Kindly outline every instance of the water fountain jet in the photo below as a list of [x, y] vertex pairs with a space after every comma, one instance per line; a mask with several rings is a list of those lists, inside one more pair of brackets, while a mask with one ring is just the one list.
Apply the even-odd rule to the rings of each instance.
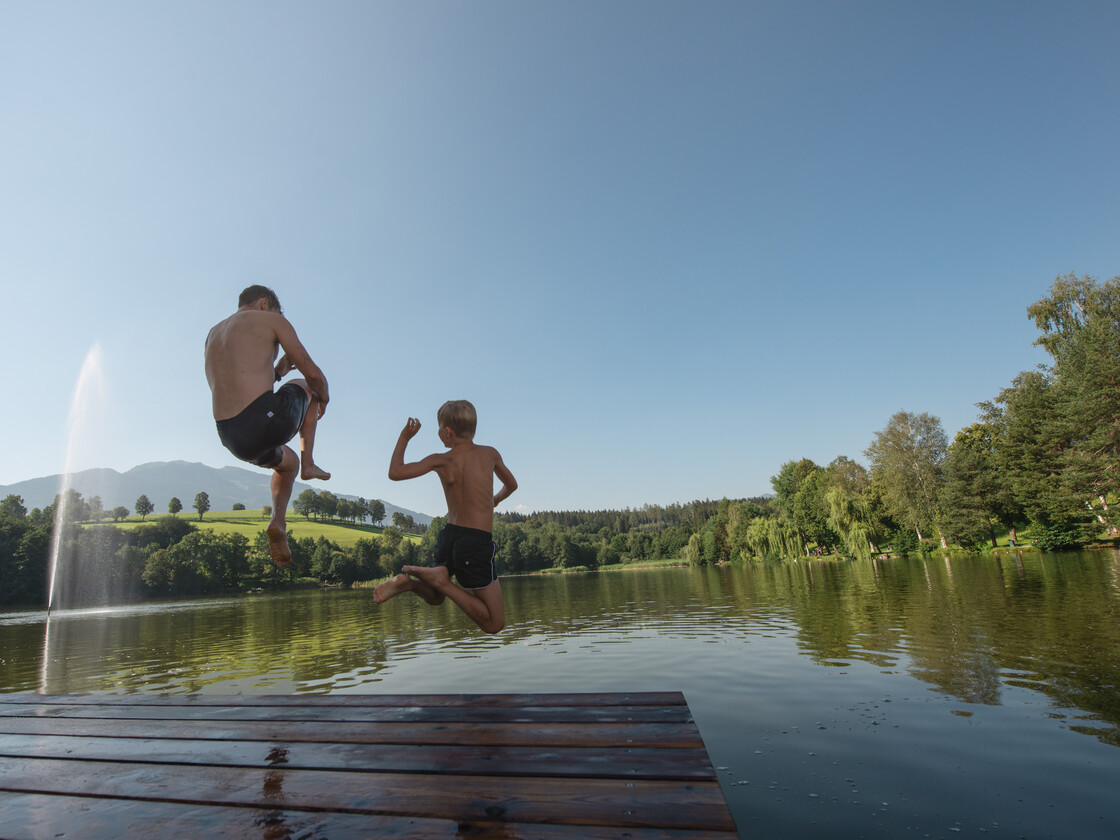
[[[60, 562], [68, 567], [64, 570], [68, 575], [79, 573], [73, 562], [73, 548], [66, 546], [64, 536], [70, 514], [71, 492], [76, 453], [93, 414], [102, 411], [104, 403], [104, 386], [100, 344], [95, 342], [87, 353], [76, 383], [68, 420], [66, 454], [58, 498], [57, 508], [54, 512], [54, 523], [49, 561], [47, 612], [48, 619], [59, 598], [58, 588]], [[73, 591], [80, 591], [77, 587], [78, 581], [74, 581]]]

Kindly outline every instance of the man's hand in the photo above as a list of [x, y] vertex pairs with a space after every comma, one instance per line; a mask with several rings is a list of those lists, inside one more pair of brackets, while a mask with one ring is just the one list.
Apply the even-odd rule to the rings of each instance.
[[287, 354], [283, 354], [277, 362], [275, 366], [275, 376], [277, 383], [288, 373], [295, 369], [295, 365], [289, 361]]
[[421, 427], [421, 422], [416, 418], [409, 418], [401, 432], [400, 437], [405, 440], [409, 440], [415, 436], [419, 431]]

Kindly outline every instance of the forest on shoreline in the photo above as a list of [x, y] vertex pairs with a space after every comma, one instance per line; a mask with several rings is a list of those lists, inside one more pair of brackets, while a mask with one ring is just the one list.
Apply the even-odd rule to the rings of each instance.
[[[824, 466], [807, 459], [786, 461], [771, 479], [773, 495], [617, 510], [495, 514], [494, 531], [502, 573], [514, 574], [676, 561], [702, 566], [728, 562], [791, 561], [809, 555], [859, 559], [885, 554], [993, 550], [999, 536], [1048, 551], [1075, 548], [1119, 534], [1112, 509], [1120, 488], [1120, 276], [1104, 282], [1068, 275], [1057, 278], [1046, 296], [1026, 309], [1041, 333], [1036, 342], [1051, 356], [1051, 364], [1021, 373], [992, 399], [979, 404], [978, 420], [948, 440], [937, 416], [901, 411], [892, 416], [863, 453], [868, 466], [842, 454]], [[126, 598], [196, 595], [303, 582], [342, 586], [380, 579], [430, 556], [442, 519], [426, 529], [395, 515], [393, 524], [345, 545], [321, 535], [292, 538], [293, 564], [281, 569], [272, 564], [263, 528], [253, 537], [199, 527], [178, 515], [173, 499], [168, 514], [129, 528], [87, 525], [99, 507], [78, 496], [29, 512], [17, 495], [0, 500], [0, 605], [45, 605], [47, 571], [57, 510], [63, 510], [62, 539], [66, 549], [110, 569]], [[340, 507], [334, 494], [305, 491], [295, 502], [288, 521], [377, 521], [377, 501]], [[203, 491], [194, 501], [201, 521], [209, 506]], [[135, 511], [146, 518], [153, 508], [142, 496]], [[130, 514], [119, 507], [106, 515], [118, 521]]]

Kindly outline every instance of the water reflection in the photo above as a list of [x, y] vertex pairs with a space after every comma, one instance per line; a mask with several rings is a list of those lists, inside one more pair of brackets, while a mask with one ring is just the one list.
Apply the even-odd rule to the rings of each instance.
[[712, 671], [737, 672], [761, 640], [790, 638], [815, 665], [836, 668], [863, 661], [887, 672], [905, 672], [941, 693], [969, 703], [999, 705], [1009, 688], [1043, 691], [1055, 706], [1081, 710], [1106, 726], [1079, 727], [1115, 745], [1120, 717], [1120, 629], [1120, 566], [1115, 552], [836, 563], [811, 561], [785, 565], [693, 570], [684, 569], [505, 579], [509, 628], [497, 637], [482, 636], [452, 608], [433, 609], [403, 597], [377, 608], [367, 592], [300, 592], [145, 605], [118, 610], [62, 612], [51, 617], [48, 635], [43, 613], [11, 613], [0, 616], [0, 689], [9, 691], [82, 692], [315, 692], [396, 689], [400, 673], [429, 690], [463, 690], [413, 666], [428, 661], [461, 682], [464, 663], [486, 663], [490, 690], [508, 690], [502, 680], [542, 690], [590, 689], [594, 684], [634, 688], [669, 673], [676, 684], [712, 678]]
[[933, 836], [986, 831], [988, 836], [1114, 838], [1120, 818], [1112, 789], [1120, 769], [1120, 626], [1120, 561], [1113, 551], [1070, 555], [1020, 555], [838, 564], [812, 561], [788, 565], [505, 579], [509, 628], [496, 637], [486, 636], [448, 605], [436, 610], [402, 596], [377, 608], [369, 591], [281, 593], [52, 614], [48, 632], [43, 612], [0, 613], [0, 691], [218, 693], [382, 693], [684, 691], [743, 836], [780, 836], [784, 838]]

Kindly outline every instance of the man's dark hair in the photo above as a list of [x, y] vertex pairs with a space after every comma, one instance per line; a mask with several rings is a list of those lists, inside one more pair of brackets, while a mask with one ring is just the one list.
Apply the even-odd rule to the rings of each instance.
[[243, 290], [239, 296], [238, 305], [240, 307], [250, 305], [263, 298], [267, 300], [270, 308], [278, 312], [283, 312], [277, 296], [271, 289], [262, 285], [251, 285]]

